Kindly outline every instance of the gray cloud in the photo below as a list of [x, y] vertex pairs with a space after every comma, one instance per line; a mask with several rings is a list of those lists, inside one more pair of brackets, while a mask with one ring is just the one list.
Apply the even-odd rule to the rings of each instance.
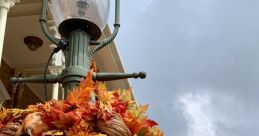
[[187, 136], [190, 123], [186, 120], [186, 116], [181, 108], [183, 105], [176, 101], [186, 94], [195, 94], [200, 95], [206, 92], [211, 97], [210, 102], [210, 106], [203, 111], [209, 112], [215, 131], [215, 135], [220, 136], [242, 136], [258, 134], [259, 125], [258, 121], [259, 109], [258, 103], [259, 89], [259, 22], [258, 14], [259, 10], [259, 1], [255, 0], [176, 0], [153, 1], [149, 6], [142, 3], [138, 4], [137, 0], [123, 1], [122, 22], [122, 28], [117, 39], [118, 46], [127, 71], [131, 72], [133, 71], [144, 70], [148, 72], [148, 78], [145, 80], [131, 80], [137, 98], [139, 103], [150, 103], [150, 117], [159, 122], [162, 128], [168, 136]]

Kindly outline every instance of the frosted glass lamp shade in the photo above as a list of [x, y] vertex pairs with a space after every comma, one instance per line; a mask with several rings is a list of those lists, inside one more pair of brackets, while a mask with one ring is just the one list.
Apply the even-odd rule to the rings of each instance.
[[100, 37], [101, 33], [105, 26], [106, 25], [109, 13], [109, 0], [52, 0], [51, 3], [51, 8], [55, 23], [56, 23], [59, 28], [59, 30], [60, 34], [64, 37], [68, 37], [71, 31], [78, 29], [88, 32], [92, 37], [94, 39], [96, 39]]

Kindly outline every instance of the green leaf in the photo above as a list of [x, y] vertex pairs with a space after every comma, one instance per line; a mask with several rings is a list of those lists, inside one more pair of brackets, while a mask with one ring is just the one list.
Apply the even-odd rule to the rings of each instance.
[[146, 136], [146, 130], [143, 128], [138, 132], [137, 136]]

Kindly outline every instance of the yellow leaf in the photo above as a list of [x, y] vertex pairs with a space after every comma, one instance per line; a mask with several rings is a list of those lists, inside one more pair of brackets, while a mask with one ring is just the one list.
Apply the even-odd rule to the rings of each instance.
[[64, 132], [55, 130], [51, 130], [51, 131], [46, 132], [41, 135], [43, 136], [63, 136], [64, 134]]
[[139, 106], [135, 103], [137, 102], [132, 102], [128, 104], [128, 107], [127, 112], [131, 113], [137, 120], [138, 121], [140, 121], [144, 118], [146, 118], [146, 112], [148, 109], [148, 105], [141, 105]]
[[107, 91], [106, 89], [106, 85], [104, 83], [100, 82], [98, 86], [98, 90]]
[[120, 96], [120, 100], [124, 102], [128, 102], [132, 101], [132, 90], [131, 89], [129, 90], [120, 90], [116, 91], [118, 92]]
[[162, 131], [161, 132], [160, 128], [156, 127], [151, 127], [153, 128], [149, 128], [149, 133], [150, 131], [151, 136], [163, 136], [164, 135]]
[[6, 119], [8, 111], [6, 110], [8, 109], [2, 108], [1, 107], [0, 116], [0, 120], [3, 121]]
[[89, 127], [89, 123], [85, 120], [83, 120], [80, 122], [80, 126], [84, 128], [88, 128]]
[[107, 136], [107, 135], [99, 133], [97, 136]]
[[98, 99], [105, 104], [110, 105], [111, 105], [111, 104], [113, 101], [113, 96], [112, 92], [107, 91], [106, 88], [105, 84], [103, 83], [99, 83], [99, 85], [96, 92], [97, 94]]

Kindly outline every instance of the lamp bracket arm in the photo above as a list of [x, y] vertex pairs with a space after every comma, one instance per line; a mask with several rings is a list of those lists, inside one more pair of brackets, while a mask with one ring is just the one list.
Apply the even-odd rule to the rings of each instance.
[[[92, 79], [95, 81], [108, 81], [124, 79], [131, 78], [135, 78], [135, 79], [139, 78], [144, 79], [146, 78], [146, 74], [145, 72], [133, 73], [96, 73], [94, 72], [92, 76]], [[43, 83], [44, 81], [44, 77], [42, 76], [38, 76], [40, 77], [23, 77], [25, 78], [19, 77], [12, 77], [11, 76], [10, 81], [12, 84], [23, 83]], [[63, 82], [62, 75], [60, 74], [57, 75], [51, 74], [47, 75], [46, 74], [46, 79], [47, 83], [61, 83]]]
[[46, 9], [47, 7], [47, 0], [42, 0], [41, 15], [39, 20], [41, 28], [46, 37], [53, 43], [58, 46], [60, 45], [61, 39], [59, 39], [51, 35], [48, 31], [46, 19], [46, 15], [47, 11]]
[[[44, 81], [44, 77], [42, 76], [38, 76], [40, 77], [23, 77], [25, 78], [17, 77], [12, 77], [10, 78], [10, 82], [14, 84], [19, 83], [43, 83]], [[56, 75], [50, 74], [51, 75], [46, 75], [46, 79], [47, 83], [55, 83], [60, 82], [61, 77], [60, 75]]]
[[101, 41], [90, 41], [90, 44], [93, 45], [98, 45], [95, 50], [96, 50], [96, 52], [110, 43], [114, 40], [119, 30], [120, 26], [120, 0], [115, 0], [115, 18], [114, 27], [113, 34], [109, 37]]
[[98, 45], [90, 51], [89, 56], [89, 66], [91, 66], [92, 61], [91, 61], [94, 54], [98, 51], [105, 47], [114, 40], [117, 35], [119, 31], [120, 25], [120, 0], [115, 0], [115, 19], [114, 28], [113, 32], [111, 36], [107, 38], [102, 41], [90, 41], [90, 44], [93, 45]]
[[95, 54], [95, 53], [108, 45], [110, 44], [108, 43], [111, 43], [115, 38], [118, 33], [119, 29], [119, 26], [115, 26], [113, 34], [108, 38], [103, 40], [104, 41], [101, 41], [99, 45], [98, 45], [94, 48], [91, 50], [90, 54], [90, 58], [92, 58], [92, 55]]
[[92, 79], [95, 81], [107, 81], [118, 80], [122, 79], [133, 78], [137, 79], [138, 78], [145, 79], [146, 77], [146, 73], [144, 72], [140, 72], [138, 73], [93, 73], [93, 75]]

